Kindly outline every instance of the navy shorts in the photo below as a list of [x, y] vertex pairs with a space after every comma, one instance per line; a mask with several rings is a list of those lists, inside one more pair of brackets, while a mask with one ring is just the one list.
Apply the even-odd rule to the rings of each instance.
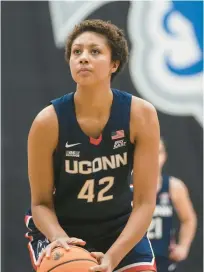
[[[156, 271], [156, 265], [154, 256], [150, 242], [146, 236], [141, 239], [141, 240], [124, 258], [120, 263], [114, 270], [116, 272], [136, 272], [148, 270], [152, 271]], [[28, 248], [30, 253], [31, 261], [33, 265], [34, 270], [36, 270], [36, 263], [40, 253], [49, 243], [48, 239], [33, 226], [35, 226], [33, 222], [32, 216], [27, 215], [25, 218], [25, 222], [27, 227], [29, 231], [24, 235], [29, 239]], [[114, 236], [108, 238], [95, 240], [93, 241], [88, 239], [86, 240], [87, 244], [86, 244], [85, 248], [90, 251], [95, 251], [106, 252], [118, 237]]]
[[176, 270], [177, 264], [174, 262], [173, 262], [166, 257], [160, 256], [156, 256], [157, 271], [160, 272], [175, 272]]

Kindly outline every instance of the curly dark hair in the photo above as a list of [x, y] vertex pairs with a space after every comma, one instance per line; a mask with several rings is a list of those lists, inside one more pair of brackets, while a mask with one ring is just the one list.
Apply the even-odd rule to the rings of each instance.
[[111, 79], [117, 75], [124, 67], [128, 60], [128, 54], [129, 56], [127, 41], [125, 38], [123, 31], [109, 21], [105, 21], [97, 19], [92, 19], [94, 20], [86, 20], [75, 26], [75, 27], [71, 34], [68, 36], [65, 48], [65, 58], [67, 62], [68, 63], [69, 63], [71, 52], [71, 48], [74, 40], [81, 34], [88, 31], [94, 32], [103, 35], [107, 40], [109, 46], [111, 50], [112, 61], [119, 61], [120, 63], [118, 68], [116, 72], [112, 74]]

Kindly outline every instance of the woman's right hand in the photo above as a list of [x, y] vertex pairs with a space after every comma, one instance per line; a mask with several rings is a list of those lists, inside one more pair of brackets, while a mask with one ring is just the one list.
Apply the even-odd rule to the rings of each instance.
[[71, 249], [70, 248], [69, 245], [78, 245], [83, 246], [87, 243], [81, 239], [74, 237], [67, 237], [69, 236], [65, 237], [58, 238], [54, 241], [47, 245], [47, 247], [42, 250], [38, 258], [36, 265], [39, 266], [41, 262], [44, 257], [49, 258], [51, 254], [51, 252], [54, 248], [58, 247], [62, 247], [67, 250]]

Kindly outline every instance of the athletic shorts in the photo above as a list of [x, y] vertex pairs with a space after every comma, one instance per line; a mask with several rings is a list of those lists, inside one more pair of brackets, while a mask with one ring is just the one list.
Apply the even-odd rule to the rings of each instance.
[[177, 264], [174, 262], [173, 262], [166, 257], [160, 256], [156, 256], [157, 271], [160, 272], [175, 272], [176, 270]]
[[[141, 240], [124, 258], [114, 270], [116, 272], [136, 272], [149, 270], [152, 271], [156, 271], [156, 264], [154, 256], [150, 242], [145, 235]], [[28, 247], [32, 264], [35, 271], [36, 269], [36, 263], [40, 253], [46, 246], [50, 243], [46, 237], [36, 229], [31, 215], [25, 216], [25, 221], [28, 231], [25, 236], [25, 237], [29, 239]], [[113, 235], [107, 238], [93, 239], [86, 239], [86, 244], [85, 249], [92, 251], [97, 251], [105, 253], [111, 246], [115, 241], [119, 235], [115, 236]]]

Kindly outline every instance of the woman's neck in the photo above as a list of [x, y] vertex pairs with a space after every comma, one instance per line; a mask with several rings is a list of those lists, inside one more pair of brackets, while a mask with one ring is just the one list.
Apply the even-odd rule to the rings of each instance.
[[104, 112], [104, 111], [107, 107], [109, 108], [112, 103], [113, 98], [113, 94], [111, 88], [106, 86], [85, 87], [77, 86], [77, 89], [75, 95], [75, 104], [78, 109], [80, 109], [80, 112], [93, 115], [93, 111], [94, 112], [99, 114]]

